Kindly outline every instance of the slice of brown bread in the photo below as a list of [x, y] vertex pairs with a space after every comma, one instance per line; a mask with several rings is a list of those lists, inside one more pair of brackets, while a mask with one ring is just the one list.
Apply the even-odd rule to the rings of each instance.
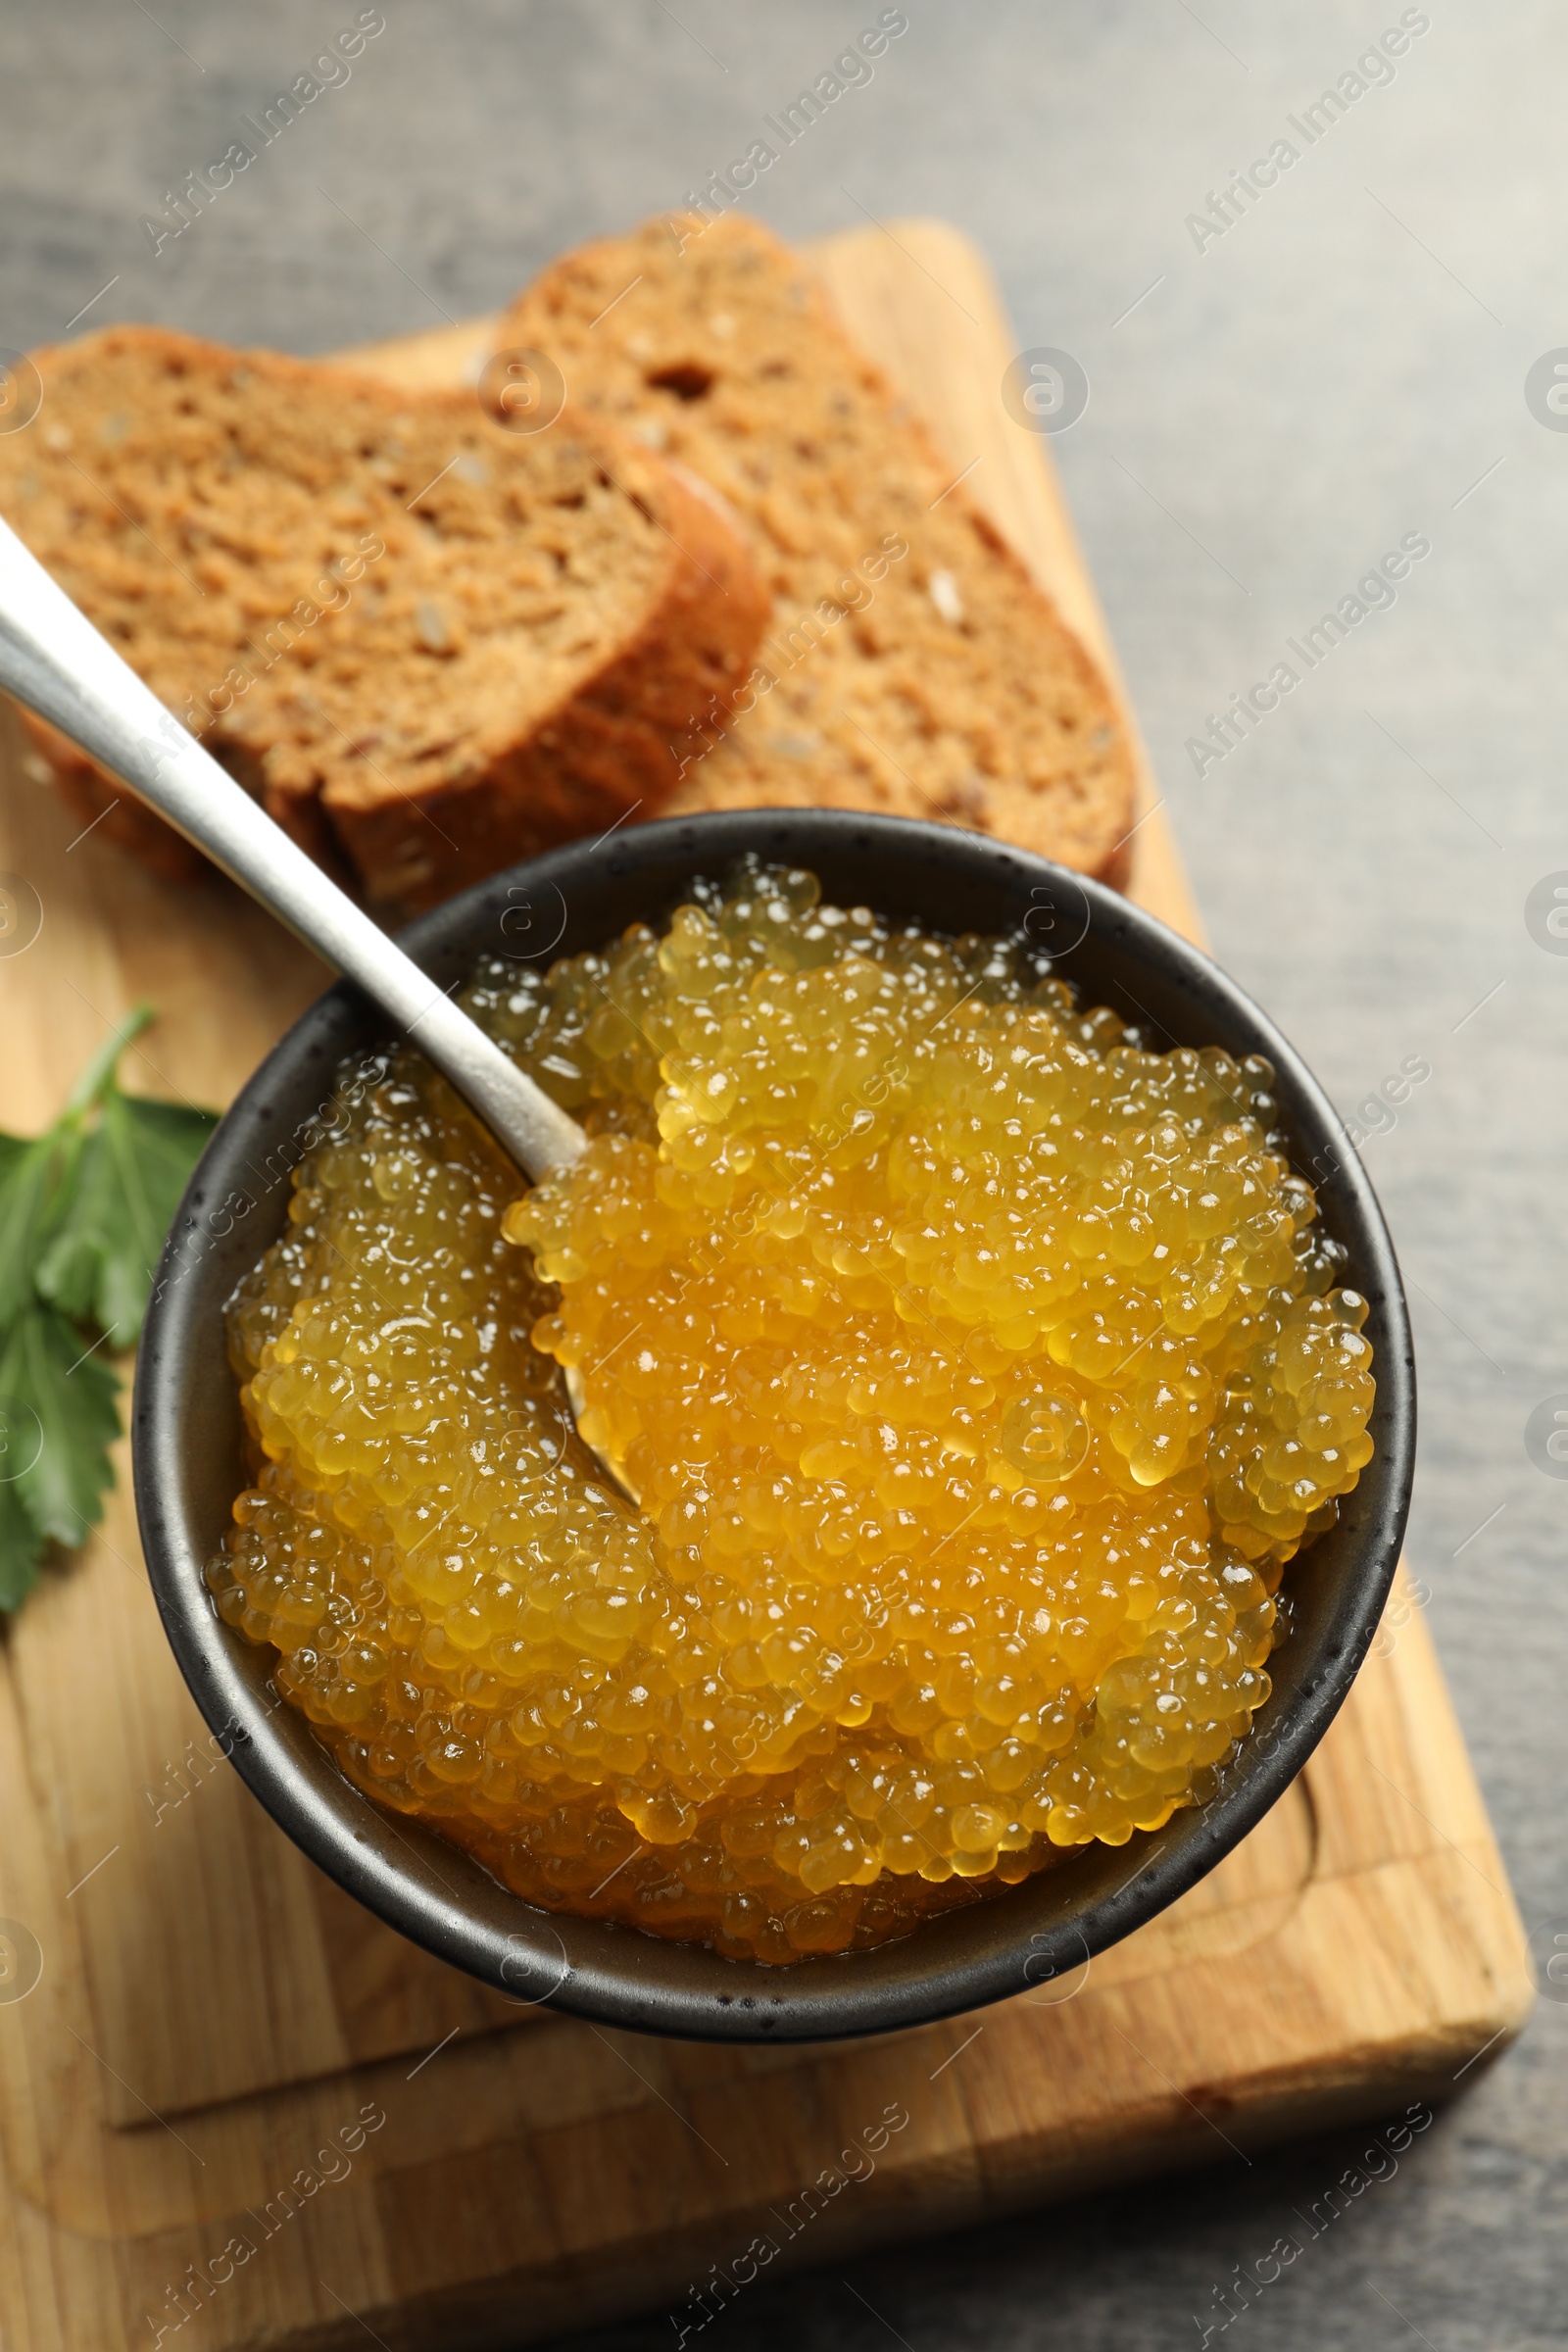
[[561, 368], [573, 400], [705, 476], [751, 525], [775, 616], [728, 733], [691, 767], [666, 813], [736, 805], [810, 804], [881, 808], [983, 829], [1089, 872], [1120, 879], [1135, 792], [1131, 749], [1103, 679], [1015, 557], [954, 482], [955, 471], [872, 365], [845, 338], [803, 262], [753, 220], [734, 213], [709, 222], [679, 215], [564, 256], [517, 299], [499, 331], [502, 346], [542, 348]]
[[[768, 602], [738, 534], [717, 504], [612, 428], [568, 408], [545, 430], [518, 433], [487, 416], [472, 393], [406, 394], [332, 368], [146, 328], [117, 327], [31, 355], [44, 385], [41, 409], [27, 429], [0, 438], [0, 513], [157, 693], [315, 854], [390, 909], [423, 906], [514, 859], [658, 806], [710, 736], [764, 627]], [[195, 853], [59, 737], [33, 721], [33, 736], [83, 811], [173, 872], [193, 869]]]

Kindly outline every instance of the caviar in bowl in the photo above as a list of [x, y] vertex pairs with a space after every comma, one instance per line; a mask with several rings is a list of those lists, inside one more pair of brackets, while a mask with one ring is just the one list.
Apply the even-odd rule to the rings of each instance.
[[[519, 1995], [672, 2033], [812, 2037], [914, 2022], [1015, 1990], [1127, 1933], [1212, 1865], [1284, 1788], [1341, 1700], [1381, 1607], [1407, 1494], [1412, 1416], [1407, 1337], [1387, 1235], [1327, 1105], [1288, 1047], [1212, 965], [1110, 894], [989, 843], [905, 822], [782, 813], [666, 826], [535, 862], [425, 919], [410, 944], [443, 978], [479, 979], [551, 1067], [584, 1069], [567, 956], [669, 914], [742, 857], [820, 877], [822, 898], [866, 931], [849, 961], [774, 871], [767, 918], [791, 932], [760, 983], [763, 1034], [727, 1066], [771, 1087], [772, 1176], [740, 1166], [744, 1121], [680, 1116], [661, 1174], [648, 1121], [660, 1065], [706, 1087], [721, 1072], [701, 1032], [736, 1037], [722, 970], [680, 975], [677, 1039], [659, 972], [735, 942], [755, 912], [731, 891], [612, 969], [590, 959], [600, 1084], [588, 1189], [542, 1186], [507, 1217], [560, 1296], [535, 1301], [537, 1368], [509, 1391], [547, 1457], [561, 1429], [537, 1343], [585, 1376], [585, 1433], [623, 1464], [646, 1506], [529, 1489], [535, 1519], [563, 1536], [528, 1578], [472, 1577], [472, 1543], [451, 1545], [452, 1465], [423, 1459], [415, 1427], [366, 1506], [352, 1447], [376, 1445], [374, 1415], [334, 1405], [355, 1281], [322, 1282], [319, 1235], [345, 1263], [366, 1232], [392, 1255], [354, 1279], [387, 1288], [401, 1200], [431, 1250], [486, 1171], [400, 1145], [372, 1016], [339, 989], [292, 1032], [223, 1123], [175, 1230], [144, 1353], [137, 1423], [138, 1489], [159, 1599], [193, 1690], [254, 1788], [316, 1860], [408, 1934]], [[1183, 1330], [1213, 1329], [1215, 1261], [1123, 1234], [1165, 1283], [1159, 1329], [1123, 1328], [1091, 1287], [1074, 1319], [1051, 1301], [1083, 1275], [1019, 1231], [1005, 1282], [982, 1196], [1029, 1092], [994, 1055], [991, 1151], [965, 1163], [952, 1137], [981, 1026], [1060, 1047], [1113, 1091], [1141, 1084], [1167, 1178], [1196, 1148], [1214, 1217], [1251, 1218], [1252, 1292], [1281, 1307], [1267, 1335], [1244, 1314], [1209, 1368], [1242, 1418], [1264, 1340], [1340, 1468], [1336, 1525], [1306, 1482], [1202, 1480], [1188, 1425], [1216, 1409]], [[305, 1631], [323, 1532], [310, 1482], [334, 1490], [374, 1613], [390, 1578], [402, 1616], [357, 1623], [349, 1667]], [[247, 1483], [221, 1310], [239, 1287], [242, 1360], [273, 1463], [222, 1548], [231, 1499]], [[679, 1236], [692, 1204], [728, 1250], [739, 1319], [715, 1332]], [[547, 1598], [569, 1612], [584, 1674], [506, 1687]], [[1150, 1658], [1102, 1621], [1131, 1542], [1166, 1564], [1131, 1600], [1150, 1620]], [[851, 1064], [844, 1131], [790, 1127], [789, 1086], [810, 1113], [833, 1040]], [[1119, 1661], [1098, 1710], [1064, 1707], [1060, 1659], [1103, 1640]], [[994, 1613], [1023, 1576], [1062, 1622], [1027, 1658]], [[876, 1129], [888, 1070], [906, 1106], [891, 1223]], [[1370, 1345], [1378, 1386], [1369, 1438], [1333, 1383]], [[933, 935], [1012, 935], [1013, 959], [960, 969]], [[1291, 1626], [1262, 1677], [1280, 1567], [1315, 1515], [1317, 1539], [1287, 1569]], [[1114, 1168], [1074, 1168], [1086, 1262]], [[1151, 1662], [1186, 1627], [1182, 1716]], [[800, 1395], [765, 1406], [757, 1383], [783, 1344]], [[477, 1332], [515, 1318], [516, 1276], [501, 1273]], [[1144, 1370], [1120, 1397], [1095, 1377], [1107, 1350]], [[1273, 1072], [1272, 1137], [1236, 1116]], [[371, 1105], [346, 1100], [336, 1066], [359, 1052]], [[781, 1163], [807, 1143], [818, 1192]], [[791, 1479], [833, 1507], [803, 1521]], [[758, 1450], [759, 1411], [791, 1462]], [[368, 1183], [366, 1215], [332, 1193]], [[1084, 1592], [1061, 1565], [1100, 1561]], [[849, 973], [864, 1002], [830, 1001]]]

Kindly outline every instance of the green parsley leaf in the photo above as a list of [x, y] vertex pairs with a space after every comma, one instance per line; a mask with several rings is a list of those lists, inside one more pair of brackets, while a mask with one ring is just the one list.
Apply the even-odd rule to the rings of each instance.
[[63, 1139], [58, 1128], [30, 1141], [0, 1134], [0, 1330], [9, 1324], [33, 1297], [33, 1270], [58, 1201], [58, 1189], [52, 1182], [65, 1155]]
[[36, 1583], [46, 1541], [36, 1533], [20, 1497], [14, 1476], [7, 1464], [17, 1457], [19, 1443], [26, 1443], [32, 1434], [27, 1422], [16, 1431], [0, 1407], [0, 1611], [15, 1611]]
[[0, 1356], [0, 1411], [17, 1432], [19, 1453], [32, 1441], [31, 1460], [24, 1459], [14, 1477], [20, 1501], [36, 1535], [69, 1545], [78, 1545], [101, 1515], [103, 1494], [114, 1482], [107, 1451], [120, 1434], [116, 1376], [70, 1320], [51, 1307], [35, 1302], [24, 1311], [8, 1333]]
[[36, 1262], [35, 1280], [38, 1293], [69, 1314], [97, 1321], [116, 1352], [129, 1348], [137, 1339], [159, 1254], [192, 1169], [216, 1122], [212, 1114], [177, 1104], [124, 1095], [112, 1084], [103, 1096], [100, 1123], [84, 1140], [78, 1165], [53, 1235]]
[[215, 1120], [207, 1111], [122, 1094], [116, 1078], [124, 1046], [154, 1014], [143, 1004], [108, 1038], [82, 1074], [59, 1121], [39, 1139], [0, 1136], [0, 1611], [16, 1609], [35, 1583], [49, 1543], [77, 1545], [98, 1521], [113, 1473], [108, 1450], [119, 1434], [118, 1380], [109, 1355], [128, 1349], [139, 1333], [164, 1237]]

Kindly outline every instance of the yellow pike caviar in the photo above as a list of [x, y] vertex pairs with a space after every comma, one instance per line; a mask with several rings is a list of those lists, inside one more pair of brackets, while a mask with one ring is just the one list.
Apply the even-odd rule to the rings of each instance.
[[[231, 1301], [230, 1336], [261, 1466], [210, 1579], [224, 1620], [280, 1651], [278, 1679], [357, 1784], [390, 1806], [433, 1820], [527, 1899], [777, 1962], [879, 1941], [1097, 1838], [1115, 1844], [1209, 1794], [1265, 1694], [1281, 1565], [1331, 1518], [1372, 1452], [1365, 1301], [1333, 1284], [1342, 1253], [1315, 1230], [1312, 1191], [1285, 1163], [1264, 1063], [1210, 1050], [1155, 1053], [1106, 1009], [1087, 1010], [1017, 942], [941, 938], [820, 904], [813, 876], [748, 865], [652, 929], [540, 974], [494, 958], [464, 1002], [594, 1136], [581, 1163], [527, 1194], [446, 1086], [409, 1051], [388, 1061], [297, 1170], [290, 1227]], [[639, 1506], [608, 1480], [583, 1438], [619, 1465]], [[574, 1431], [562, 1366], [581, 1382], [582, 1435]]]

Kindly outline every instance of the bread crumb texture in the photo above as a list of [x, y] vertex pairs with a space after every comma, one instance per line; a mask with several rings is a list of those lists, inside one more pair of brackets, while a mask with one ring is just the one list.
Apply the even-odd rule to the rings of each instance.
[[741, 806], [801, 805], [868, 808], [980, 829], [1086, 871], [1119, 880], [1135, 797], [1131, 747], [1105, 683], [1054, 607], [955, 479], [964, 453], [953, 464], [841, 330], [804, 263], [754, 221], [733, 214], [709, 222], [680, 215], [564, 256], [518, 300], [500, 330], [504, 346], [543, 348], [563, 371], [570, 398], [705, 478], [746, 521], [773, 603], [773, 625], [734, 705], [734, 725], [687, 769], [669, 813]]
[[[508, 862], [662, 802], [748, 666], [766, 618], [766, 599], [734, 529], [715, 502], [673, 477], [647, 448], [568, 407], [548, 430], [521, 434], [489, 417], [471, 393], [404, 393], [342, 370], [145, 328], [116, 327], [32, 354], [45, 390], [35, 424], [0, 441], [0, 513], [158, 695], [310, 850], [377, 904], [425, 905]], [[172, 873], [198, 870], [195, 854], [50, 729], [29, 723], [77, 806]]]

